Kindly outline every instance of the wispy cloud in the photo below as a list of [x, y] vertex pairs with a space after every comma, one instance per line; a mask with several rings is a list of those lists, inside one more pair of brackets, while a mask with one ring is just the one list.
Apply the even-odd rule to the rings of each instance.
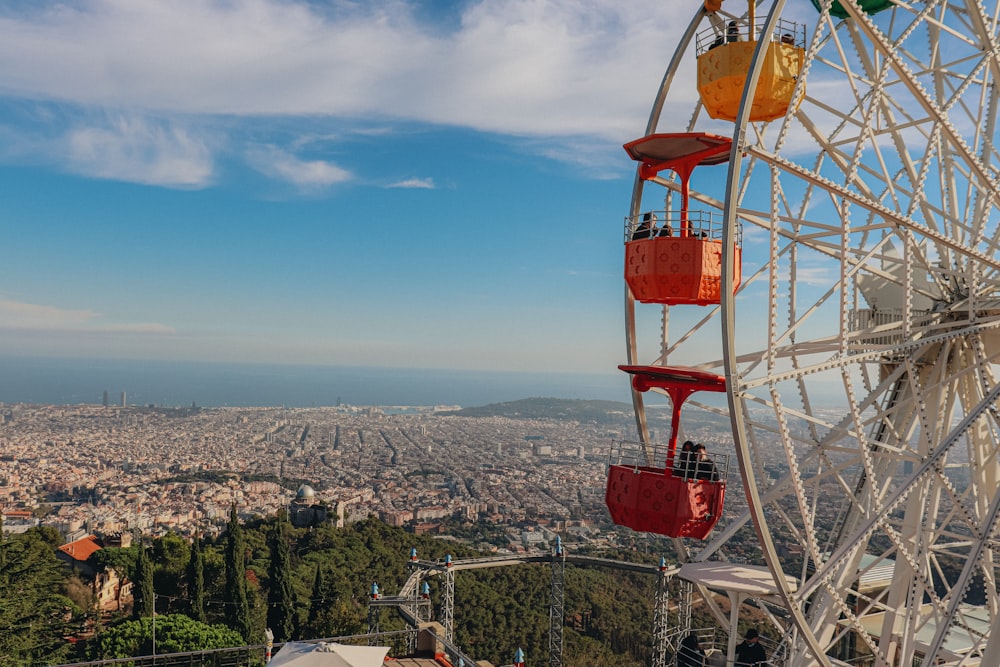
[[106, 323], [98, 312], [86, 309], [68, 309], [45, 305], [26, 303], [0, 296], [0, 330], [23, 330], [61, 332], [120, 333], [151, 334], [170, 334], [176, 332], [173, 328], [157, 323]]
[[73, 171], [88, 176], [172, 187], [199, 188], [212, 183], [213, 163], [211, 152], [205, 142], [183, 128], [171, 123], [154, 123], [148, 119], [130, 115], [118, 115], [102, 125], [79, 126], [68, 132], [64, 144], [68, 163]]
[[78, 326], [99, 316], [96, 312], [89, 310], [63, 309], [54, 307], [20, 302], [0, 297], [0, 326], [13, 327], [43, 327], [62, 328]]
[[387, 185], [386, 187], [391, 188], [429, 189], [436, 189], [436, 186], [432, 178], [410, 178]]
[[276, 146], [266, 145], [253, 147], [247, 151], [246, 156], [248, 163], [263, 174], [292, 184], [301, 189], [324, 188], [331, 185], [351, 180], [352, 176], [350, 172], [325, 160], [303, 160]]

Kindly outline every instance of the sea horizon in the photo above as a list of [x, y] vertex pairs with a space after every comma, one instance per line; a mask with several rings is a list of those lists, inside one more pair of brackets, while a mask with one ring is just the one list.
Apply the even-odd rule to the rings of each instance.
[[107, 391], [109, 404], [119, 405], [124, 391], [127, 405], [154, 405], [160, 407], [317, 407], [343, 405], [412, 406], [456, 405], [470, 407], [537, 397], [588, 400], [609, 400], [627, 403], [630, 399], [628, 379], [624, 374], [539, 373], [346, 366], [315, 366], [283, 364], [162, 361], [0, 356], [0, 404], [24, 403], [61, 405], [101, 404]]

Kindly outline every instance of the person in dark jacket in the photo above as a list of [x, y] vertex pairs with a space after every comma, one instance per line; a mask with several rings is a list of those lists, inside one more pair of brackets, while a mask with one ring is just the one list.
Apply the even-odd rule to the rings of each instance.
[[740, 41], [740, 30], [738, 22], [734, 20], [729, 22], [727, 26], [726, 41], [730, 43]]
[[643, 215], [639, 225], [635, 229], [631, 237], [632, 241], [651, 238], [655, 233], [655, 227], [657, 220], [656, 215], [650, 212], [643, 213]]
[[736, 646], [735, 657], [735, 667], [758, 667], [767, 661], [766, 653], [763, 647], [758, 642], [759, 635], [757, 629], [751, 628], [746, 632], [744, 641]]
[[674, 463], [674, 468], [675, 474], [687, 480], [692, 479], [689, 475], [693, 470], [692, 466], [693, 460], [693, 452], [694, 444], [691, 440], [683, 443], [681, 450]]
[[691, 632], [682, 640], [677, 654], [676, 667], [704, 667], [706, 653], [700, 646], [696, 633]]
[[698, 442], [693, 448], [690, 456], [691, 470], [688, 478], [716, 482], [720, 480], [718, 472], [712, 460], [708, 457], [705, 446]]

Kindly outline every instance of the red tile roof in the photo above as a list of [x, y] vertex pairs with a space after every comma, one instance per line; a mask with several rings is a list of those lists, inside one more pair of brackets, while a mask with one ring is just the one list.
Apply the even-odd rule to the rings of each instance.
[[95, 536], [91, 535], [61, 546], [57, 549], [66, 554], [75, 560], [83, 562], [87, 560], [89, 556], [101, 548]]

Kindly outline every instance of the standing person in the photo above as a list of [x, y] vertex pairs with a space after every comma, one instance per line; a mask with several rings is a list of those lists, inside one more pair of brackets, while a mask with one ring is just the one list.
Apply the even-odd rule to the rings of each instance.
[[735, 667], [756, 667], [763, 664], [767, 661], [766, 653], [764, 649], [759, 643], [758, 639], [759, 635], [756, 629], [752, 628], [747, 630], [744, 641], [736, 647], [735, 656]]
[[719, 482], [720, 478], [714, 463], [707, 454], [706, 448], [703, 444], [699, 443], [692, 448], [691, 459], [694, 468], [693, 473], [693, 479]]
[[676, 659], [676, 667], [704, 667], [706, 653], [700, 646], [696, 633], [692, 631], [683, 639], [679, 648]]

